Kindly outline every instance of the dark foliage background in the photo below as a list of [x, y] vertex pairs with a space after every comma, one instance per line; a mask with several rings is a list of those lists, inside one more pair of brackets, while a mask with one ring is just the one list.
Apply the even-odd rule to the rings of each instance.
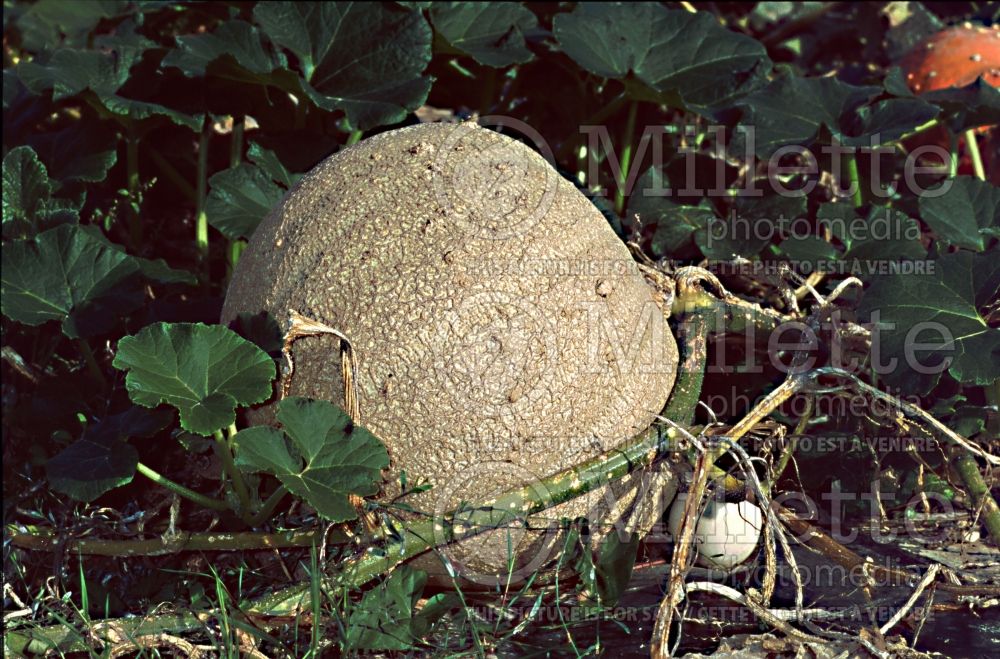
[[[256, 225], [303, 173], [337, 150], [371, 134], [434, 117], [455, 120], [504, 116], [524, 122], [544, 138], [560, 171], [590, 194], [616, 231], [668, 265], [718, 263], [734, 257], [775, 264], [833, 260], [934, 261], [931, 276], [857, 273], [865, 285], [835, 303], [846, 319], [866, 323], [875, 311], [898, 328], [881, 334], [884, 357], [904, 357], [906, 331], [923, 320], [944, 323], [958, 339], [933, 359], [950, 358], [950, 366], [928, 375], [903, 368], [875, 374], [863, 349], [857, 351], [871, 384], [909, 397], [966, 437], [996, 443], [1000, 373], [1000, 190], [974, 176], [969, 151], [947, 137], [999, 122], [1000, 93], [982, 81], [920, 97], [911, 93], [897, 64], [907, 51], [936, 30], [966, 21], [992, 26], [999, 7], [991, 2], [827, 3], [695, 3], [695, 14], [674, 3], [339, 3], [4, 0], [3, 93], [3, 405], [4, 517], [8, 530], [55, 529], [66, 536], [163, 531], [170, 495], [133, 476], [139, 461], [197, 491], [219, 490], [219, 466], [204, 439], [166, 407], [137, 407], [114, 360], [120, 339], [155, 323], [217, 323], [229, 274]], [[5, 579], [34, 594], [53, 576], [51, 608], [88, 607], [71, 581], [85, 574], [93, 617], [142, 613], [158, 602], [207, 607], [210, 569], [203, 554], [131, 559], [17, 556], [5, 545]], [[880, 159], [857, 158], [857, 177], [898, 181], [893, 195], [838, 198], [821, 172], [848, 180], [849, 165], [820, 156], [817, 173], [789, 176], [790, 189], [821, 182], [806, 196], [718, 197], [699, 192], [663, 198], [621, 193], [606, 149], [587, 151], [586, 125], [605, 126], [617, 159], [638, 174], [637, 191], [657, 180], [677, 188], [737, 187], [764, 172], [747, 164], [742, 127], [756, 130], [755, 155], [763, 160], [790, 144], [819, 150], [830, 143], [892, 146]], [[915, 463], [901, 451], [869, 452], [862, 440], [887, 432], [878, 414], [831, 414], [811, 424], [809, 433], [856, 438], [856, 450], [800, 456], [799, 471], [778, 486], [821, 494], [835, 483], [858, 492], [881, 480], [896, 506], [915, 493]], [[932, 121], [956, 156], [953, 190], [931, 202], [900, 182], [909, 134], [925, 130]], [[703, 395], [728, 423], [782, 379], [777, 369], [754, 373], [709, 370]], [[270, 552], [215, 557], [213, 569], [235, 593], [263, 592], [283, 580]], [[889, 239], [857, 240], [823, 233], [821, 218], [884, 218], [915, 230]], [[732, 271], [722, 282], [746, 298], [789, 312], [786, 282]], [[710, 232], [735, 212], [753, 225], [800, 217], [809, 235], [766, 229], [764, 236], [713, 241]], [[767, 362], [767, 342], [719, 336], [711, 347], [729, 363]], [[920, 486], [954, 494], [954, 479], [942, 451], [921, 456], [931, 472]], [[184, 526], [236, 530], [244, 527], [233, 515], [192, 511]], [[639, 143], [644, 126], [665, 127], [664, 161], [656, 164]], [[234, 329], [275, 356], [277, 328], [248, 324]], [[996, 128], [980, 139], [989, 178], [999, 177]], [[794, 400], [776, 416], [792, 428], [801, 409]], [[302, 520], [286, 501], [277, 518], [289, 527]], [[822, 291], [833, 291], [843, 274], [822, 279]], [[828, 358], [832, 335], [822, 335], [821, 366]], [[707, 126], [725, 127], [721, 144]], [[499, 129], [531, 141], [510, 126]]]

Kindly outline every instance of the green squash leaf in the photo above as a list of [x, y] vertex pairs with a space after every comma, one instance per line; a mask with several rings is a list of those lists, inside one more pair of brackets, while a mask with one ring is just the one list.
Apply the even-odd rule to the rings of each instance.
[[179, 68], [189, 77], [205, 76], [209, 65], [226, 55], [231, 56], [240, 67], [252, 73], [265, 75], [270, 73], [277, 65], [263, 48], [259, 31], [249, 23], [239, 20], [232, 20], [222, 23], [214, 32], [203, 34], [184, 35], [176, 37], [177, 47], [167, 53], [162, 62], [164, 67], [173, 66]]
[[78, 501], [90, 502], [110, 490], [129, 483], [133, 479], [138, 461], [138, 452], [134, 447], [121, 440], [97, 437], [84, 437], [71, 445], [47, 462], [46, 467], [47, 476], [53, 490], [63, 493]]
[[14, 107], [19, 100], [27, 91], [14, 69], [11, 68], [2, 70], [3, 80], [3, 110], [7, 111]]
[[[143, 277], [150, 281], [165, 284], [181, 284], [194, 285], [198, 283], [197, 277], [189, 271], [170, 267], [164, 259], [152, 259], [130, 256], [138, 266]], [[121, 245], [113, 242], [108, 239], [98, 226], [92, 225], [80, 225], [79, 230], [105, 245], [122, 253], [126, 253], [125, 248]]]
[[[855, 226], [853, 232], [849, 227], [846, 235], [839, 230], [846, 225], [830, 224], [835, 228], [834, 235], [842, 241], [846, 249], [845, 258], [873, 263], [891, 261], [918, 260], [926, 257], [928, 251], [921, 242], [921, 230], [918, 222], [897, 209], [877, 206], [873, 206], [860, 224]], [[846, 207], [853, 218], [855, 212], [846, 204], [824, 204], [819, 208], [823, 211], [835, 206]], [[866, 274], [863, 270], [854, 274], [861, 276]]]
[[244, 468], [273, 474], [293, 493], [303, 498], [324, 517], [335, 523], [356, 518], [356, 512], [348, 500], [349, 493], [363, 496], [376, 494], [381, 477], [380, 471], [388, 466], [389, 460], [385, 447], [376, 437], [362, 427], [354, 425], [345, 412], [327, 401], [291, 397], [280, 401], [277, 417], [284, 431], [260, 425], [240, 431], [234, 440], [237, 446], [237, 464]]
[[251, 142], [247, 155], [253, 164], [243, 163], [214, 175], [209, 181], [211, 189], [206, 202], [206, 210], [210, 224], [232, 240], [250, 237], [260, 222], [280, 201], [285, 193], [301, 178], [301, 174], [293, 174], [288, 171], [274, 152]]
[[467, 54], [481, 64], [494, 67], [504, 67], [529, 61], [534, 57], [525, 44], [524, 33], [536, 27], [537, 19], [534, 14], [519, 3], [450, 2], [433, 4], [430, 13], [430, 19], [435, 29], [454, 49]]
[[29, 137], [29, 143], [37, 152], [40, 160], [45, 164], [51, 178], [64, 183], [79, 181], [86, 182], [99, 182], [105, 180], [107, 173], [117, 161], [117, 138], [113, 131], [104, 126], [81, 123], [56, 132], [33, 135]]
[[803, 196], [792, 197], [779, 194], [770, 194], [762, 197], [738, 197], [733, 205], [732, 213], [726, 218], [715, 217], [706, 227], [695, 234], [695, 242], [704, 255], [710, 259], [729, 260], [736, 256], [753, 259], [770, 243], [780, 235], [778, 228], [804, 216], [808, 200]]
[[836, 134], [842, 145], [860, 147], [876, 146], [892, 142], [936, 117], [940, 111], [938, 107], [920, 99], [884, 99], [869, 105], [862, 106], [839, 122]]
[[428, 580], [426, 572], [404, 565], [393, 571], [385, 581], [366, 593], [359, 604], [351, 612], [346, 625], [346, 642], [353, 650], [411, 650], [420, 639], [413, 627], [416, 605]]
[[136, 259], [92, 236], [76, 224], [65, 224], [28, 239], [5, 243], [2, 248], [3, 270], [0, 279], [2, 283], [2, 313], [13, 320], [35, 326], [51, 320], [61, 321], [63, 334], [71, 338], [90, 336], [107, 331], [119, 320], [120, 315], [138, 309], [144, 298], [141, 288], [140, 267]]
[[[63, 0], [41, 0], [25, 7], [15, 21], [22, 36], [22, 46], [29, 51], [39, 51], [61, 42], [84, 46], [90, 32], [103, 19], [119, 15], [127, 11], [129, 3], [124, 0], [91, 0], [87, 2], [78, 2]], [[4, 7], [5, 14], [15, 7]]]
[[[943, 255], [934, 263], [934, 273], [925, 275], [899, 274], [874, 278], [862, 301], [859, 313], [866, 315], [877, 313], [881, 330], [872, 340], [878, 343], [881, 364], [892, 367], [881, 375], [886, 382], [909, 393], [926, 393], [937, 383], [944, 368], [959, 382], [986, 385], [1000, 377], [1000, 329], [989, 327], [977, 307], [996, 296], [1000, 283], [1000, 254], [993, 250], [980, 255], [962, 251]], [[908, 363], [907, 346], [913, 347], [913, 341], [943, 344], [948, 335], [952, 340], [936, 351], [922, 350], [915, 352], [916, 364]], [[909, 336], [922, 322], [924, 327], [947, 331], [944, 339], [940, 331], [928, 331]]]
[[160, 431], [171, 421], [172, 415], [159, 410], [149, 410], [133, 407], [125, 412], [107, 417], [96, 424], [88, 426], [80, 440], [71, 445], [49, 460], [46, 465], [47, 476], [54, 490], [65, 494], [78, 501], [91, 502], [109, 490], [129, 483], [133, 479], [138, 459], [137, 450], [125, 441], [129, 438], [147, 438]]
[[46, 62], [29, 61], [20, 63], [17, 68], [20, 79], [33, 94], [41, 94], [51, 89], [54, 101], [75, 96], [87, 91], [93, 92], [108, 112], [135, 121], [161, 116], [178, 125], [194, 130], [200, 130], [202, 122], [201, 115], [189, 115], [158, 103], [125, 97], [118, 93], [120, 89], [129, 79], [131, 67], [138, 62], [142, 55], [142, 49], [136, 47], [129, 41], [127, 45], [105, 51], [72, 49], [66, 48], [55, 51]]
[[46, 63], [30, 61], [20, 63], [17, 68], [18, 74], [27, 88], [37, 95], [51, 89], [55, 101], [77, 95], [89, 88], [99, 95], [112, 95], [127, 81], [130, 68], [137, 60], [128, 57], [120, 59], [112, 54], [93, 50], [64, 48], [54, 52]]
[[432, 30], [419, 12], [380, 3], [267, 2], [256, 4], [253, 16], [271, 41], [296, 55], [302, 76], [301, 86], [316, 105], [326, 110], [344, 110], [351, 127], [361, 130], [398, 122], [425, 102], [432, 80], [421, 75], [431, 59]]
[[291, 173], [280, 160], [274, 151], [264, 148], [256, 142], [250, 142], [248, 150], [248, 158], [272, 180], [288, 190], [300, 179], [302, 175]]
[[690, 13], [680, 9], [672, 10], [655, 3], [579, 3], [572, 12], [557, 14], [553, 20], [553, 32], [564, 52], [584, 69], [607, 78], [624, 79], [631, 74], [649, 88], [673, 103], [690, 109], [721, 105], [760, 86], [773, 65], [763, 45], [752, 38], [721, 27], [711, 12]]
[[942, 120], [952, 132], [958, 133], [967, 129], [987, 125], [1000, 124], [1000, 90], [978, 78], [975, 82], [963, 88], [951, 88], [938, 90], [923, 94], [921, 98], [942, 107]]
[[263, 402], [273, 394], [271, 383], [275, 376], [275, 364], [266, 353], [225, 327], [183, 323], [175, 324], [157, 323], [148, 326], [135, 335], [121, 338], [113, 364], [118, 369], [127, 371], [126, 387], [133, 402], [146, 407], [167, 403], [179, 409], [181, 426], [186, 430], [206, 436], [235, 422], [235, 408]]
[[[872, 100], [884, 90], [876, 86], [853, 86], [834, 78], [806, 78], [788, 75], [778, 78], [736, 103], [743, 113], [730, 149], [736, 152], [746, 150], [752, 136], [754, 153], [762, 158], [769, 158], [779, 147], [795, 144], [807, 146], [815, 142], [824, 129], [837, 143], [849, 147], [870, 147], [890, 143], [940, 114], [940, 107], [921, 99], [911, 97]], [[886, 79], [886, 84], [896, 87], [898, 76]]]
[[776, 79], [763, 88], [738, 101], [736, 105], [744, 111], [730, 147], [735, 152], [745, 152], [752, 134], [754, 153], [761, 158], [768, 158], [781, 146], [795, 144], [807, 146], [813, 143], [824, 125], [832, 134], [839, 134], [842, 115], [879, 94], [883, 90], [875, 86], [858, 87], [846, 84], [835, 78], [805, 78], [787, 75]]
[[206, 201], [206, 211], [210, 224], [232, 240], [239, 238], [249, 238], [263, 218], [274, 208], [285, 194], [285, 190], [271, 179], [260, 167], [246, 163], [241, 163], [235, 167], [225, 170], [212, 176], [209, 181], [211, 190]]
[[52, 186], [46, 169], [30, 146], [19, 146], [9, 151], [3, 159], [2, 172], [2, 221], [4, 225], [15, 222], [22, 222], [33, 225], [39, 209], [49, 198], [52, 192]]
[[[865, 217], [861, 217], [849, 203], [840, 201], [820, 204], [816, 213], [816, 220], [821, 230], [828, 228], [833, 238], [840, 243], [844, 258], [875, 261], [923, 259], [928, 251], [920, 242], [922, 235], [919, 223], [897, 209], [873, 205]], [[855, 272], [860, 276], [865, 273]]]
[[970, 176], [960, 176], [941, 183], [951, 187], [940, 195], [940, 186], [930, 190], [918, 199], [921, 216], [943, 242], [977, 251], [985, 249], [985, 235], [1000, 235], [1000, 188]]
[[666, 190], [670, 185], [667, 176], [660, 168], [650, 167], [637, 180], [628, 201], [627, 213], [630, 219], [639, 223], [642, 227], [655, 226], [655, 231], [650, 240], [650, 247], [655, 257], [676, 256], [684, 250], [693, 247], [695, 233], [703, 230], [716, 219], [716, 215], [706, 199], [697, 206], [678, 204], [669, 196], [656, 192]]
[[19, 146], [8, 152], [3, 161], [3, 212], [2, 225], [3, 237], [9, 239], [30, 237], [41, 231], [63, 224], [74, 223], [79, 220], [79, 212], [85, 200], [83, 192], [76, 200], [51, 196], [58, 184], [50, 179], [46, 168], [30, 146]]

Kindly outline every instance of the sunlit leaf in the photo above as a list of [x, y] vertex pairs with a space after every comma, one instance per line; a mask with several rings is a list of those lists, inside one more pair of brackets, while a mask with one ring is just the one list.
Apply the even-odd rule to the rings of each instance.
[[354, 424], [345, 412], [327, 401], [291, 397], [280, 401], [277, 417], [283, 430], [258, 425], [241, 431], [236, 435], [237, 463], [242, 467], [275, 475], [293, 493], [303, 498], [323, 516], [333, 522], [340, 522], [356, 518], [357, 514], [348, 498], [348, 494], [371, 495], [377, 492], [382, 470], [389, 465], [388, 455], [383, 444], [367, 430]]
[[174, 324], [158, 323], [146, 327], [137, 334], [120, 339], [113, 364], [117, 369], [128, 371], [125, 385], [133, 402], [148, 408], [167, 403], [179, 410], [181, 426], [188, 431], [207, 436], [234, 423], [236, 406], [247, 406], [262, 402], [273, 394], [271, 382], [275, 376], [274, 361], [259, 348], [225, 327], [183, 323]]

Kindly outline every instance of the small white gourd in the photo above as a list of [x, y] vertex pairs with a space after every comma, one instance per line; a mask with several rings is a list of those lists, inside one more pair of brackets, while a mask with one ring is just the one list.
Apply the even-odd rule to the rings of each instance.
[[[709, 500], [699, 519], [694, 536], [694, 546], [698, 554], [699, 562], [704, 566], [728, 571], [748, 559], [756, 550], [763, 527], [763, 516], [760, 508], [747, 501], [737, 503]], [[680, 531], [687, 495], [682, 493], [677, 496], [671, 508], [668, 520], [668, 526], [671, 536], [676, 538]]]

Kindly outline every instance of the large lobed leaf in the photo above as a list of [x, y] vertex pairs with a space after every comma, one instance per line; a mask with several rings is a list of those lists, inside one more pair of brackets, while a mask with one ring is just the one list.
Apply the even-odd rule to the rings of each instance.
[[93, 93], [107, 111], [131, 122], [158, 116], [164, 117], [178, 125], [199, 131], [202, 121], [201, 115], [190, 115], [158, 103], [123, 96], [119, 92], [129, 79], [132, 66], [138, 63], [146, 49], [156, 44], [134, 33], [105, 40], [102, 50], [91, 50], [64, 48], [57, 50], [45, 61], [25, 61], [17, 65], [17, 73], [24, 85], [35, 95], [51, 90], [54, 101], [89, 92]]
[[[995, 298], [1000, 288], [1000, 254], [995, 250], [980, 255], [962, 251], [943, 255], [935, 261], [933, 275], [899, 274], [875, 278], [866, 292], [859, 311], [863, 314], [879, 313], [879, 322], [883, 327], [879, 333], [879, 344], [874, 348], [881, 351], [881, 362], [896, 359], [895, 367], [882, 376], [889, 384], [914, 393], [926, 393], [935, 385], [944, 369], [938, 364], [945, 364], [948, 372], [959, 382], [986, 385], [1000, 377], [1000, 329], [991, 328], [977, 309]], [[907, 348], [914, 349], [914, 342], [941, 343], [941, 329], [953, 340], [934, 353], [922, 349], [916, 353], [917, 365], [908, 363]], [[930, 330], [914, 335], [909, 334], [919, 326]]]
[[76, 199], [54, 197], [53, 193], [58, 184], [50, 179], [47, 169], [31, 146], [19, 146], [9, 151], [3, 161], [2, 203], [3, 207], [2, 225], [4, 238], [26, 237], [57, 225], [77, 222], [84, 199], [83, 195]]
[[210, 224], [231, 240], [250, 237], [260, 222], [281, 199], [286, 191], [277, 184], [259, 167], [246, 163], [241, 163], [235, 167], [214, 174], [209, 181], [211, 191], [206, 202], [206, 211]]
[[849, 109], [871, 99], [882, 90], [878, 87], [856, 87], [832, 78], [803, 78], [795, 76], [784, 76], [776, 79], [763, 88], [736, 103], [743, 111], [733, 149], [748, 150], [745, 145], [752, 139], [754, 153], [765, 159], [781, 146], [792, 144], [810, 145], [816, 137], [821, 127], [825, 126], [833, 132], [839, 124], [841, 115]]
[[752, 151], [761, 158], [768, 158], [780, 147], [793, 144], [810, 146], [824, 129], [842, 145], [854, 147], [869, 147], [889, 143], [937, 116], [940, 110], [937, 106], [917, 98], [895, 98], [872, 101], [884, 91], [879, 86], [854, 86], [833, 78], [808, 78], [789, 75], [781, 77], [735, 103], [743, 112], [732, 148], [741, 152], [750, 150], [747, 145], [752, 141]]
[[[1000, 188], [970, 176], [961, 176], [948, 180], [920, 197], [919, 204], [921, 216], [943, 242], [981, 252], [985, 247], [986, 236], [1000, 235]], [[943, 185], [949, 186], [947, 190], [940, 194]]]
[[[432, 80], [422, 75], [431, 58], [432, 30], [420, 12], [382, 3], [264, 2], [255, 5], [253, 15], [256, 25], [239, 20], [227, 21], [211, 33], [178, 36], [176, 47], [167, 54], [162, 65], [177, 67], [189, 76], [218, 76], [247, 83], [280, 88], [300, 99], [307, 98], [324, 110], [342, 110], [353, 128], [362, 130], [399, 122], [426, 100]], [[293, 71], [282, 48], [294, 55], [296, 63]], [[266, 40], [275, 47], [276, 53], [267, 48]]]
[[723, 28], [709, 12], [690, 13], [681, 9], [670, 10], [657, 3], [580, 3], [572, 12], [557, 14], [553, 20], [554, 34], [564, 52], [583, 68], [603, 77], [623, 79], [632, 74], [649, 88], [671, 100], [689, 108], [718, 106], [761, 85], [772, 64], [763, 45], [749, 37]]
[[232, 240], [250, 237], [264, 217], [277, 205], [287, 190], [293, 186], [302, 175], [290, 173], [274, 152], [252, 142], [248, 150], [248, 156], [253, 163], [243, 163], [213, 175], [209, 182], [211, 189], [206, 202], [206, 211], [210, 224]]
[[120, 315], [137, 309], [142, 304], [141, 269], [138, 260], [92, 236], [76, 224], [64, 224], [29, 239], [13, 241], [3, 244], [0, 307], [7, 318], [33, 326], [52, 320], [61, 321], [63, 333], [72, 338], [90, 336], [107, 331], [118, 321]]
[[519, 3], [451, 2], [438, 2], [431, 7], [430, 18], [435, 29], [453, 48], [469, 55], [481, 64], [494, 67], [503, 67], [529, 61], [534, 56], [525, 44], [524, 33], [536, 27], [537, 19], [532, 12]]
[[107, 417], [95, 424], [88, 426], [80, 440], [70, 445], [46, 463], [46, 472], [53, 490], [63, 493], [78, 501], [91, 502], [109, 490], [129, 483], [133, 479], [138, 461], [138, 451], [125, 441], [130, 438], [147, 438], [162, 430], [171, 420], [171, 415], [158, 410], [153, 411], [132, 407], [125, 412]]
[[[142, 305], [141, 278], [164, 283], [196, 283], [195, 277], [187, 272], [170, 268], [164, 261], [144, 259], [128, 255], [121, 246], [111, 242], [93, 225], [77, 225], [83, 197], [74, 200], [51, 196], [55, 185], [32, 147], [22, 146], [9, 151], [3, 162], [3, 234], [5, 238], [22, 238], [5, 243], [2, 248], [4, 267], [0, 280], [2, 313], [11, 319], [30, 325], [38, 325], [51, 320], [61, 320], [63, 332], [71, 338], [90, 336], [109, 330], [122, 314], [133, 311]], [[71, 177], [87, 177], [85, 170], [97, 173], [102, 167], [81, 165]]]
[[127, 371], [126, 386], [133, 403], [151, 408], [166, 402], [179, 410], [181, 426], [188, 431], [207, 436], [235, 422], [235, 408], [263, 402], [273, 394], [271, 383], [275, 376], [274, 361], [259, 348], [226, 327], [184, 323], [157, 323], [146, 327], [137, 334], [120, 339], [113, 364], [116, 368]]
[[32, 148], [25, 146], [19, 146], [8, 152], [3, 161], [2, 174], [2, 222], [6, 224], [20, 221], [32, 224], [40, 206], [51, 196], [52, 186], [47, 171]]
[[284, 430], [259, 425], [241, 431], [234, 437], [237, 448], [237, 464], [242, 467], [275, 475], [291, 492], [303, 498], [328, 520], [339, 522], [354, 519], [357, 513], [349, 502], [348, 494], [369, 495], [376, 493], [381, 479], [380, 471], [388, 466], [389, 460], [385, 447], [376, 437], [363, 428], [354, 424], [345, 412], [327, 401], [290, 397], [280, 402], [277, 417]]
[[422, 75], [431, 58], [432, 31], [421, 13], [383, 3], [268, 2], [255, 5], [254, 17], [270, 40], [296, 55], [302, 76], [302, 87], [316, 105], [327, 110], [338, 109], [344, 111], [351, 126], [361, 130], [402, 121], [407, 114], [423, 104], [430, 89], [431, 79]]
[[268, 74], [280, 64], [273, 60], [263, 48], [259, 31], [249, 23], [239, 20], [231, 20], [220, 25], [213, 33], [176, 36], [177, 47], [166, 54], [162, 62], [162, 66], [173, 66], [179, 68], [188, 76], [205, 76], [210, 64], [225, 56], [230, 56], [245, 70], [254, 74]]

